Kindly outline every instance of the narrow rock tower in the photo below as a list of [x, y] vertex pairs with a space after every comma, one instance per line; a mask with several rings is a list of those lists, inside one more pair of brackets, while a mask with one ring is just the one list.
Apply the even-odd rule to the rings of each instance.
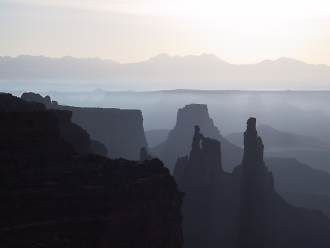
[[244, 134], [244, 152], [241, 170], [241, 183], [240, 206], [240, 223], [239, 238], [240, 248], [263, 248], [265, 245], [268, 233], [267, 229], [268, 225], [269, 203], [270, 202], [269, 198], [274, 194], [273, 179], [272, 174], [268, 170], [263, 159], [264, 147], [262, 140], [258, 135], [256, 128], [256, 118], [249, 118], [247, 122], [247, 128]]

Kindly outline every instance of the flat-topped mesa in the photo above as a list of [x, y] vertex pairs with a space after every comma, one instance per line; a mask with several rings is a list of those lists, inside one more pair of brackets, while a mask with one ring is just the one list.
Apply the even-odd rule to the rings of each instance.
[[139, 110], [133, 110], [110, 108], [80, 107], [66, 106], [58, 104], [56, 101], [52, 101], [49, 96], [43, 97], [41, 95], [30, 92], [28, 93], [23, 93], [21, 98], [29, 102], [38, 102], [44, 104], [49, 109], [65, 110], [72, 112], [72, 122], [80, 126], [85, 129], [93, 140], [93, 144], [94, 150], [103, 155], [107, 155], [112, 158], [123, 158], [137, 160], [139, 159], [140, 151], [140, 147], [147, 147], [147, 144], [144, 133], [143, 120], [142, 112]]
[[207, 131], [214, 132], [214, 135], [218, 135], [218, 130], [213, 130], [211, 129], [215, 129], [213, 122], [213, 121], [210, 117], [208, 112], [208, 108], [206, 104], [191, 104], [187, 105], [183, 106], [185, 107], [179, 109], [177, 113], [177, 119], [176, 126], [179, 127], [185, 128], [189, 127], [193, 122], [202, 126], [209, 126], [210, 130]]
[[247, 124], [247, 128], [245, 132], [244, 133], [244, 152], [242, 164], [246, 166], [264, 166], [264, 161], [263, 157], [264, 151], [264, 146], [261, 137], [259, 137], [256, 128], [256, 118], [252, 117], [248, 119]]

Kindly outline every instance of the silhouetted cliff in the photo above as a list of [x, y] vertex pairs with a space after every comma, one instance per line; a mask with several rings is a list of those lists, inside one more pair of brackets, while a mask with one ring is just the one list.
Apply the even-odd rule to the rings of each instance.
[[174, 174], [180, 190], [185, 193], [183, 205], [183, 219], [185, 246], [190, 248], [199, 247], [224, 247], [255, 248], [259, 247], [272, 248], [291, 247], [289, 248], [329, 247], [330, 241], [328, 234], [330, 230], [330, 219], [319, 211], [303, 209], [291, 206], [280, 196], [275, 192], [272, 173], [267, 169], [263, 156], [264, 147], [262, 140], [258, 135], [255, 124], [257, 120], [250, 118], [247, 124], [247, 129], [244, 135], [244, 152], [242, 162], [232, 173], [223, 172], [220, 159], [222, 155], [219, 142], [205, 137], [196, 128], [189, 157], [183, 157], [178, 159]]
[[180, 157], [189, 153], [191, 138], [193, 134], [193, 129], [195, 125], [198, 125], [204, 134], [208, 137], [221, 141], [223, 153], [223, 163], [226, 168], [232, 168], [239, 164], [239, 159], [242, 153], [242, 150], [224, 139], [210, 117], [208, 112], [207, 105], [201, 104], [190, 104], [178, 110], [176, 124], [173, 130], [171, 130], [166, 141], [155, 147], [152, 151], [157, 156], [172, 170], [173, 170], [176, 160]]
[[111, 108], [88, 108], [57, 105], [59, 104], [55, 103], [54, 105], [50, 98], [40, 96], [39, 94], [31, 93], [24, 93], [21, 98], [25, 100], [44, 103], [48, 108], [53, 109], [67, 110], [72, 112], [72, 121], [82, 127], [90, 134], [91, 138], [105, 145], [105, 146], [108, 151], [108, 156], [112, 158], [122, 158], [138, 160], [140, 149], [147, 146], [147, 144], [144, 133], [142, 112], [139, 110], [126, 110]]
[[[84, 149], [78, 150], [74, 146], [85, 148], [84, 143], [88, 143], [84, 132], [78, 132], [78, 126], [72, 125], [68, 111], [47, 111], [42, 104], [29, 103], [8, 94], [0, 94], [0, 200], [0, 246], [5, 248], [36, 247], [84, 247], [88, 248], [109, 247], [151, 247], [178, 248], [182, 247], [181, 214], [180, 215], [181, 197], [173, 178], [160, 161], [155, 159], [137, 162], [120, 159], [115, 161], [98, 155], [88, 154]], [[61, 132], [64, 124], [65, 132]], [[79, 146], [76, 142], [83, 142]]]

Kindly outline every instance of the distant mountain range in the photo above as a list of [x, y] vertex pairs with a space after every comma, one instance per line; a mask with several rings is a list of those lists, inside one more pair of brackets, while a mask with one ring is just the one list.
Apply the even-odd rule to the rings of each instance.
[[307, 90], [330, 89], [330, 66], [324, 65], [314, 65], [288, 58], [282, 58], [275, 60], [266, 60], [259, 63], [238, 65], [228, 63], [213, 55], [205, 54], [197, 56], [171, 56], [162, 54], [141, 62], [123, 64], [108, 60], [104, 60], [96, 58], [82, 59], [70, 57], [54, 58], [24, 55], [16, 57], [0, 57], [0, 80], [70, 80], [75, 81], [88, 80], [97, 81], [103, 83], [95, 83], [95, 87], [101, 87], [107, 89], [131, 89], [135, 90], [156, 89], [171, 89], [184, 88], [197, 89], [270, 90]]

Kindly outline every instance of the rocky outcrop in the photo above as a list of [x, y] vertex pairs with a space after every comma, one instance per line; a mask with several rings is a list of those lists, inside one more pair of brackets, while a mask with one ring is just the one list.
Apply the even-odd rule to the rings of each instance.
[[56, 101], [52, 101], [50, 97], [48, 95], [44, 97], [39, 94], [38, 94], [31, 92], [26, 92], [22, 94], [21, 98], [26, 101], [30, 102], [34, 102], [41, 103], [47, 107], [47, 108], [58, 104]]
[[[122, 159], [114, 160], [97, 155], [79, 152], [66, 140], [61, 130], [62, 122], [71, 123], [68, 112], [64, 111], [48, 111], [41, 105], [27, 102], [9, 95], [0, 95], [0, 200], [0, 246], [5, 248], [32, 247], [84, 247], [88, 248], [109, 247], [142, 247], [181, 248], [183, 243], [181, 225], [181, 195], [178, 191], [174, 179], [160, 161], [156, 159], [135, 162]], [[79, 142], [86, 137], [74, 139]], [[77, 132], [74, 136], [85, 135]]]
[[247, 129], [244, 134], [244, 152], [241, 164], [230, 174], [221, 169], [221, 155], [219, 142], [205, 137], [200, 133], [198, 128], [195, 129], [190, 155], [179, 159], [174, 172], [179, 188], [185, 195], [183, 203], [183, 219], [185, 246], [190, 248], [199, 247], [255, 248], [306, 247], [329, 247], [330, 239], [327, 234], [330, 230], [330, 219], [320, 212], [291, 206], [275, 191], [272, 173], [268, 169], [263, 159], [264, 146], [262, 140], [258, 135], [256, 128], [256, 118], [250, 118], [247, 123]]
[[14, 97], [10, 94], [6, 93], [2, 93], [0, 92], [1, 101], [0, 102], [0, 110], [3, 114], [3, 112], [7, 112], [30, 111], [30, 112], [35, 111], [42, 111], [46, 109], [45, 105], [41, 103], [37, 102], [32, 102], [28, 104], [27, 104], [25, 100], [20, 99], [16, 97]]
[[157, 156], [172, 170], [178, 157], [181, 157], [189, 153], [191, 138], [193, 135], [193, 129], [195, 125], [199, 126], [205, 136], [215, 139], [221, 142], [222, 146], [223, 154], [222, 158], [225, 169], [232, 168], [240, 163], [239, 159], [242, 153], [242, 150], [224, 139], [210, 117], [208, 112], [207, 105], [201, 104], [190, 104], [178, 110], [176, 124], [173, 130], [171, 130], [166, 141], [155, 147], [152, 151]]
[[54, 102], [34, 93], [24, 93], [21, 98], [29, 101], [46, 102], [48, 108], [53, 109], [66, 110], [72, 112], [72, 121], [83, 128], [88, 132], [92, 139], [104, 144], [108, 152], [108, 156], [112, 158], [123, 158], [137, 160], [139, 159], [140, 148], [148, 146], [146, 140], [144, 133], [142, 112], [139, 110], [127, 110], [111, 108], [95, 108], [64, 106], [56, 104], [48, 104]]

